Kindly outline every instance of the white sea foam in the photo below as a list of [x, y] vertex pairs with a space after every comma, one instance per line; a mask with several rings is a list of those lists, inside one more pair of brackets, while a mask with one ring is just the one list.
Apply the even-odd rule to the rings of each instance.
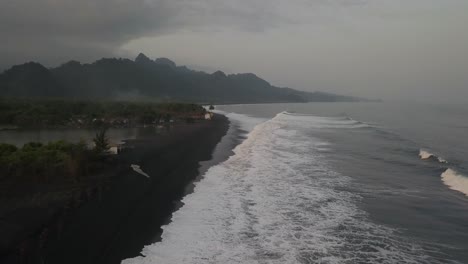
[[330, 129], [348, 129], [363, 128], [372, 127], [368, 124], [346, 117], [324, 117], [305, 114], [292, 113], [288, 112], [284, 112], [280, 114], [287, 116], [293, 120], [303, 120], [309, 124], [309, 128]]
[[449, 168], [441, 175], [443, 183], [447, 185], [450, 189], [458, 191], [468, 196], [468, 177], [465, 176], [460, 174], [454, 170]]
[[439, 162], [444, 163], [448, 163], [448, 161], [440, 157], [437, 158]]
[[419, 155], [422, 160], [426, 160], [431, 158], [435, 158], [436, 159], [441, 163], [449, 163], [444, 159], [442, 158], [437, 156], [430, 152], [426, 150], [421, 149]]
[[219, 110], [216, 110], [213, 112], [225, 115], [229, 118], [230, 122], [233, 123], [237, 126], [242, 130], [247, 133], [253, 130], [254, 127], [263, 122], [267, 121], [267, 119], [266, 118], [262, 118], [247, 116], [242, 114], [234, 113], [227, 113], [223, 111]]
[[[394, 230], [371, 222], [365, 213], [355, 204], [361, 197], [343, 190], [352, 180], [348, 177], [335, 172], [328, 167], [326, 160], [317, 149], [329, 144], [319, 139], [309, 137], [309, 129], [315, 126], [318, 118], [280, 114], [274, 118], [255, 127], [244, 142], [235, 148], [234, 153], [227, 161], [209, 169], [202, 180], [197, 184], [194, 192], [183, 199], [184, 206], [173, 214], [172, 222], [163, 228], [162, 242], [147, 246], [142, 251], [142, 257], [124, 260], [122, 264], [167, 263], [361, 263], [438, 263], [429, 259], [418, 245], [397, 236]], [[320, 125], [325, 125], [327, 119], [320, 119]], [[329, 119], [332, 124], [338, 120]]]
[[150, 178], [150, 176], [142, 170], [140, 166], [138, 165], [132, 164], [131, 167], [134, 171], [148, 178]]
[[419, 157], [420, 155], [421, 159], [426, 160], [424, 159], [428, 159], [434, 156], [433, 155], [433, 154], [424, 150], [420, 150]]

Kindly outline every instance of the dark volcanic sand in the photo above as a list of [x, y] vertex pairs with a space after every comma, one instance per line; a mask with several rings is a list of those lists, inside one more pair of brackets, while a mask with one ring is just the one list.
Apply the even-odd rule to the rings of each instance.
[[[114, 178], [107, 189], [80, 207], [68, 213], [63, 219], [61, 224], [54, 224], [46, 234], [47, 240], [41, 254], [23, 263], [85, 263], [89, 264], [94, 263], [104, 264], [109, 263], [119, 263], [123, 259], [138, 256], [144, 246], [158, 241], [162, 232], [161, 225], [167, 223], [172, 213], [183, 196], [186, 188], [199, 174], [199, 161], [209, 160], [216, 145], [226, 133], [229, 127], [229, 120], [225, 117], [217, 114], [212, 121], [204, 121], [191, 124], [177, 124], [161, 135], [147, 137], [127, 142], [127, 146], [133, 147], [118, 155], [122, 163], [135, 164], [140, 165], [142, 170], [151, 176], [148, 178], [135, 172], [129, 167]], [[63, 226], [58, 239], [57, 226]], [[8, 263], [19, 263], [11, 258]]]

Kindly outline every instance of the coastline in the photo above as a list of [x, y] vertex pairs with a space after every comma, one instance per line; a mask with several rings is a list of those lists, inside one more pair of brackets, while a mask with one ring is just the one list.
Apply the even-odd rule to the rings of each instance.
[[[212, 158], [215, 148], [228, 131], [230, 126], [227, 116], [216, 114], [212, 121], [204, 121], [188, 124], [176, 124], [163, 134], [149, 137], [147, 136], [126, 142], [127, 150], [118, 156], [119, 166], [123, 166], [99, 195], [93, 197], [79, 207], [70, 211], [66, 216], [48, 226], [46, 236], [41, 231], [32, 242], [42, 244], [39, 249], [35, 249], [26, 263], [117, 263], [124, 259], [137, 256], [144, 246], [158, 241], [162, 232], [161, 226], [167, 223], [173, 213], [180, 205], [180, 201], [200, 175], [206, 165]], [[5, 258], [0, 255], [3, 264], [18, 263], [18, 250]], [[132, 164], [140, 166], [141, 170], [148, 174], [148, 178], [131, 169]]]

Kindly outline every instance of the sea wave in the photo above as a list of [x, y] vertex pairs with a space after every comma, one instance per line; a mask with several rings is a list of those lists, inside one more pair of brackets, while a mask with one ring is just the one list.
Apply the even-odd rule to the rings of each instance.
[[233, 150], [235, 154], [226, 161], [209, 169], [202, 180], [197, 184], [194, 192], [183, 199], [184, 206], [173, 214], [171, 223], [163, 227], [162, 242], [144, 247], [141, 257], [125, 260], [122, 264], [166, 263], [437, 263], [437, 260], [430, 259], [418, 244], [399, 236], [397, 230], [372, 222], [358, 204], [361, 196], [344, 190], [352, 180], [330, 168], [325, 157], [317, 149], [329, 143], [310, 136], [309, 129], [349, 121], [280, 113], [275, 118], [257, 125], [242, 143]]
[[443, 183], [453, 190], [458, 191], [468, 196], [468, 178], [464, 175], [460, 174], [456, 171], [450, 168], [443, 172], [441, 176]]
[[441, 163], [448, 163], [448, 161], [426, 150], [421, 149], [419, 153], [420, 158], [423, 160], [435, 159]]
[[309, 126], [314, 128], [335, 129], [348, 129], [367, 128], [372, 127], [370, 124], [355, 120], [351, 118], [346, 116], [328, 117], [318, 116], [309, 114], [305, 114], [285, 111], [277, 115], [278, 119], [282, 116], [286, 116], [294, 120], [302, 120], [306, 122]]
[[229, 119], [231, 123], [238, 127], [240, 129], [245, 133], [248, 133], [253, 130], [253, 128], [259, 124], [264, 122], [268, 120], [267, 118], [262, 118], [249, 116], [241, 114], [235, 113], [230, 113], [220, 110], [215, 110], [212, 112], [224, 115]]
[[[445, 168], [445, 171], [441, 174], [441, 178], [442, 182], [452, 190], [458, 191], [468, 196], [468, 177], [459, 173], [455, 169], [451, 168]], [[440, 163], [448, 164], [449, 162], [442, 158], [426, 150], [421, 149], [419, 155], [422, 160], [434, 160]]]

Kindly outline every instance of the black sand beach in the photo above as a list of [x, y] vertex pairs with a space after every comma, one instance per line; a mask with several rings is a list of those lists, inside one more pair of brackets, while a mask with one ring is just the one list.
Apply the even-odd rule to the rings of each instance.
[[[117, 173], [101, 191], [84, 196], [82, 204], [77, 208], [71, 209], [49, 210], [52, 212], [38, 211], [38, 215], [45, 214], [44, 219], [54, 219], [51, 223], [44, 223], [45, 220], [36, 220], [42, 226], [32, 237], [10, 251], [0, 252], [0, 263], [6, 263], [119, 263], [123, 259], [138, 256], [143, 247], [160, 239], [162, 225], [168, 222], [171, 215], [177, 206], [187, 187], [199, 174], [199, 162], [210, 159], [213, 151], [217, 144], [226, 133], [229, 127], [229, 121], [225, 116], [215, 115], [212, 121], [204, 121], [188, 124], [175, 124], [160, 135], [146, 136], [126, 142], [127, 149], [118, 156]], [[139, 165], [149, 178], [132, 170], [130, 164]], [[21, 216], [18, 216], [19, 226], [21, 226]], [[54, 218], [53, 215], [61, 215]]]

